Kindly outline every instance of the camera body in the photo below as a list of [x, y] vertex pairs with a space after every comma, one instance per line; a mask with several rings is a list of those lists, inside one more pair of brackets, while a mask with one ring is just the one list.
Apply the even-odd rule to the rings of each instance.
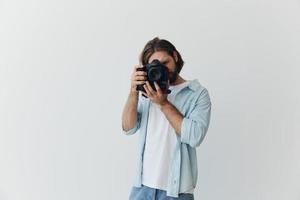
[[[143, 71], [147, 72], [147, 80], [150, 84], [154, 91], [155, 90], [156, 92], [155, 84], [154, 86], [154, 81], [157, 83], [163, 92], [168, 94], [172, 91], [168, 89], [168, 82], [169, 78], [168, 73], [168, 68], [164, 65], [158, 60], [156, 59], [154, 59], [151, 63], [144, 65], [145, 66], [141, 68], [137, 68], [137, 71]], [[146, 94], [146, 92], [143, 86], [145, 84], [140, 84], [139, 86], [138, 84], [136, 90], [139, 91], [139, 90], [145, 92]], [[142, 95], [147, 98], [143, 93]]]

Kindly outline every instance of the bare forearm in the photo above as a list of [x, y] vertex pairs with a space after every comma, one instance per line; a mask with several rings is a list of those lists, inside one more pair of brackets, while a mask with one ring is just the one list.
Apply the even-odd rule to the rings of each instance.
[[165, 104], [160, 106], [161, 111], [164, 113], [167, 119], [170, 123], [171, 125], [175, 130], [176, 134], [180, 135], [181, 131], [181, 125], [183, 120], [183, 116], [177, 109], [177, 108], [168, 101]]
[[130, 92], [128, 96], [128, 98], [124, 107], [122, 115], [122, 126], [123, 130], [127, 131], [134, 127], [137, 121], [137, 114], [138, 96], [138, 92]]

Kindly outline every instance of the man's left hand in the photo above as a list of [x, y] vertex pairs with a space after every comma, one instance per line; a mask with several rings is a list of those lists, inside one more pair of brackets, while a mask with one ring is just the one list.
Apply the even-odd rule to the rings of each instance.
[[163, 92], [157, 83], [155, 81], [154, 83], [156, 90], [157, 91], [153, 90], [153, 89], [148, 81], [147, 80], [145, 85], [144, 83], [144, 88], [146, 92], [140, 91], [152, 101], [161, 107], [162, 106], [168, 103], [169, 103], [167, 96], [168, 94]]

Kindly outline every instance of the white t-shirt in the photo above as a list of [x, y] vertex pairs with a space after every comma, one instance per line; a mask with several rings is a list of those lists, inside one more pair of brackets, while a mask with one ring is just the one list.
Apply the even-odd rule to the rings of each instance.
[[[169, 122], [164, 114], [160, 109], [154, 102], [150, 101], [149, 117], [148, 120], [146, 141], [144, 154], [143, 161], [143, 169], [142, 184], [146, 186], [163, 190], [167, 190], [169, 168], [174, 149], [177, 141], [176, 134], [174, 129]], [[173, 103], [175, 95], [190, 81], [186, 81], [182, 83], [174, 86], [168, 86], [171, 92], [167, 97], [170, 102]], [[190, 190], [183, 193], [193, 193], [194, 188]]]

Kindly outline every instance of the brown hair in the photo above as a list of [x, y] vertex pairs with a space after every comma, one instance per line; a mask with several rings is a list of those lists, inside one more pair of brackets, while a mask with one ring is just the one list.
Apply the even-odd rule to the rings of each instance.
[[[140, 58], [140, 63], [144, 65], [147, 64], [148, 64], [149, 59], [153, 53], [154, 53], [158, 51], [164, 51], [168, 53], [175, 61], [177, 73], [178, 72], [179, 74], [184, 64], [184, 62], [180, 54], [172, 43], [164, 39], [161, 39], [157, 37], [156, 37], [149, 41], [148, 41], [141, 53]], [[173, 54], [175, 51], [178, 59], [176, 63], [176, 61]]]

